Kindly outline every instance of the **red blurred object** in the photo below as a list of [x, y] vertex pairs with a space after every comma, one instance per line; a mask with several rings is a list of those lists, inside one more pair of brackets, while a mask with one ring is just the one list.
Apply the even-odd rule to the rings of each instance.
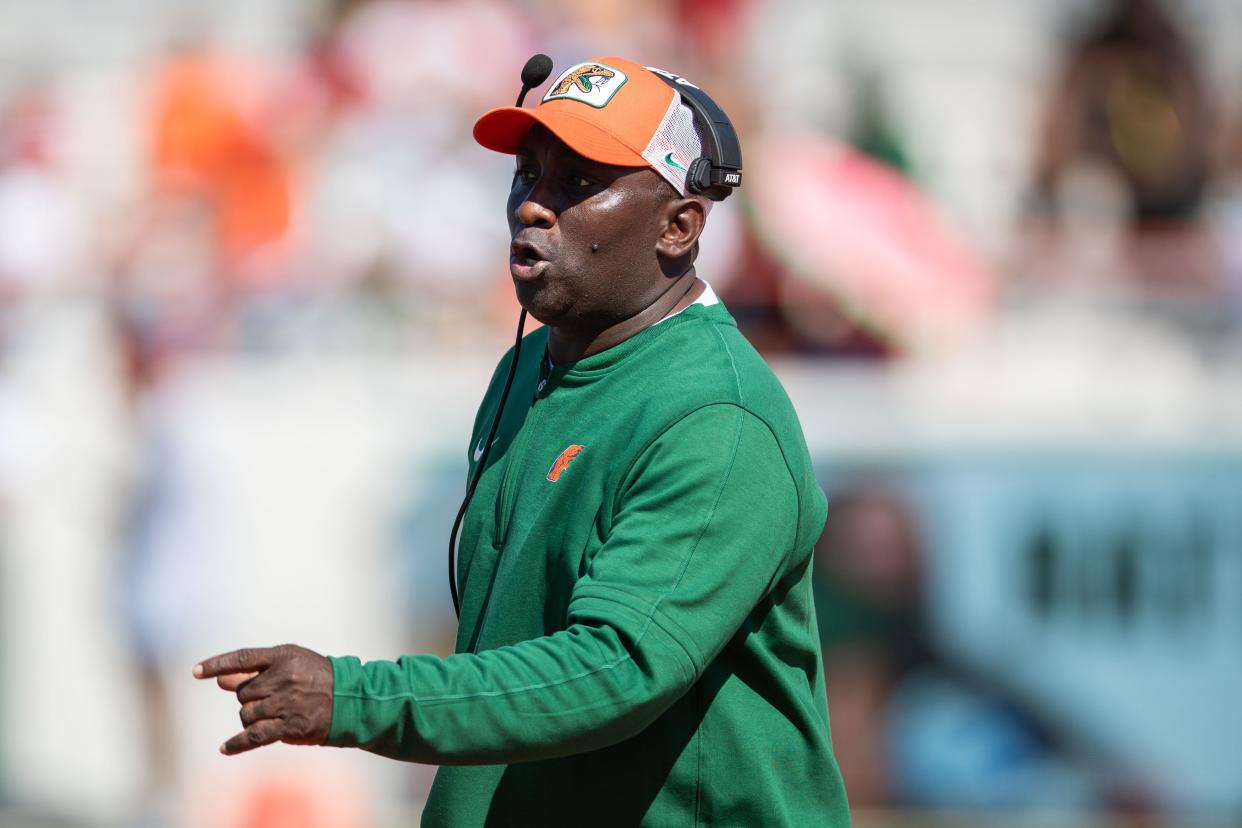
[[[830, 295], [852, 321], [896, 343], [915, 346], [949, 338], [976, 325], [987, 313], [994, 296], [994, 279], [969, 249], [951, 234], [922, 194], [896, 171], [826, 136], [788, 135], [767, 138], [747, 153], [746, 184], [762, 243], [803, 285]], [[796, 318], [799, 311], [787, 308]]]

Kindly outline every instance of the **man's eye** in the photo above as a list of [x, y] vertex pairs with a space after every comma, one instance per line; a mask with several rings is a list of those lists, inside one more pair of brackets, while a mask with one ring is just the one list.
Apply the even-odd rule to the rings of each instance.
[[593, 187], [596, 182], [582, 176], [572, 175], [568, 177], [570, 185], [576, 189], [583, 190], [589, 189]]
[[514, 173], [515, 181], [520, 181], [526, 184], [533, 183], [537, 176], [534, 171], [526, 168], [517, 168]]

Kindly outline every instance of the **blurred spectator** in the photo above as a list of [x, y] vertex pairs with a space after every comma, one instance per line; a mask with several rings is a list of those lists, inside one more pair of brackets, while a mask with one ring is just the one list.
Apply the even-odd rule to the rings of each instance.
[[[153, 825], [168, 824], [176, 810], [176, 795], [185, 789], [177, 742], [180, 733], [173, 705], [174, 687], [168, 676], [182, 673], [180, 659], [198, 629], [196, 621], [207, 605], [223, 548], [201, 481], [195, 478], [197, 462], [176, 430], [178, 396], [170, 377], [190, 342], [161, 327], [165, 320], [138, 316], [133, 307], [122, 307], [117, 323], [121, 376], [134, 450], [133, 471], [123, 494], [125, 505], [118, 539], [119, 557], [115, 599], [129, 652], [140, 711], [142, 778], [140, 812]], [[186, 331], [193, 330], [187, 319], [176, 317], [171, 321], [186, 323]], [[163, 310], [173, 310], [175, 305], [163, 304]]]
[[313, 160], [305, 171], [303, 229], [307, 244], [303, 277], [335, 295], [368, 295], [408, 316], [410, 321], [441, 336], [466, 338], [497, 315], [508, 329], [516, 312], [504, 269], [508, 235], [504, 217], [504, 199], [511, 173], [511, 160], [484, 152], [461, 138], [468, 135], [474, 119], [488, 107], [508, 103], [517, 92], [521, 64], [536, 50], [528, 19], [507, 6], [487, 0], [456, 3], [376, 0], [352, 4], [320, 41], [319, 52], [332, 55], [332, 73], [317, 71], [320, 82], [347, 79], [348, 91], [320, 137]]
[[39, 85], [20, 90], [0, 110], [0, 354], [4, 351], [5, 332], [12, 326], [17, 305], [22, 301], [48, 297], [55, 289], [64, 287], [69, 277], [82, 263], [86, 238], [84, 217], [74, 193], [61, 176], [56, 155], [58, 116], [52, 91]]
[[254, 70], [238, 62], [230, 62], [201, 49], [189, 49], [171, 58], [157, 70], [150, 125], [150, 145], [154, 194], [157, 200], [186, 200], [203, 205], [212, 223], [220, 274], [237, 288], [253, 288], [274, 277], [273, 267], [254, 267], [258, 257], [284, 240], [290, 228], [292, 210], [290, 170], [261, 123], [249, 116], [244, 95], [254, 95], [259, 84]]
[[1115, 210], [1128, 233], [1125, 265], [1130, 279], [1165, 292], [1216, 290], [1220, 281], [1213, 246], [1198, 223], [1210, 174], [1214, 108], [1209, 89], [1200, 72], [1194, 49], [1179, 28], [1171, 10], [1158, 0], [1110, 0], [1110, 9], [1098, 26], [1081, 37], [1066, 53], [1047, 109], [1035, 170], [1033, 205], [1037, 214], [1055, 221], [1068, 214], [1098, 230], [1107, 228], [1108, 213]]
[[830, 500], [829, 518], [816, 553], [816, 606], [824, 651], [826, 680], [834, 729], [834, 748], [840, 761], [852, 805], [866, 807], [900, 802], [900, 796], [886, 748], [886, 704], [899, 680], [926, 659], [918, 610], [921, 600], [922, 565], [919, 533], [905, 505], [889, 495], [861, 492], [841, 492]]

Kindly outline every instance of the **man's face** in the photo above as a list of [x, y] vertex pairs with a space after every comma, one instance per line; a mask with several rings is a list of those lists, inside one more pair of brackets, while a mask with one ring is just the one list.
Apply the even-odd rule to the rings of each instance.
[[662, 221], [661, 212], [671, 192], [653, 170], [643, 167], [620, 167], [597, 163], [580, 156], [540, 125], [534, 126], [516, 155], [516, 169], [507, 206], [512, 242], [510, 268], [519, 301], [538, 321], [574, 332], [596, 332], [629, 317], [651, 304], [665, 288], [656, 251]]

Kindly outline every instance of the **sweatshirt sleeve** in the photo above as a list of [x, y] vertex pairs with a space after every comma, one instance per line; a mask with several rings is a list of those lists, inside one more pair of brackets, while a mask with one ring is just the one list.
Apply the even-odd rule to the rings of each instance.
[[799, 495], [777, 442], [764, 422], [737, 406], [722, 403], [697, 410], [666, 430], [641, 453], [622, 481], [611, 532], [572, 591], [566, 630], [489, 651], [448, 656], [419, 655], [363, 664], [355, 657], [333, 658], [335, 699], [329, 745], [360, 747], [385, 756], [435, 764], [501, 764], [567, 755], [601, 748], [640, 733], [694, 684], [772, 587], [791, 550], [799, 520]]

